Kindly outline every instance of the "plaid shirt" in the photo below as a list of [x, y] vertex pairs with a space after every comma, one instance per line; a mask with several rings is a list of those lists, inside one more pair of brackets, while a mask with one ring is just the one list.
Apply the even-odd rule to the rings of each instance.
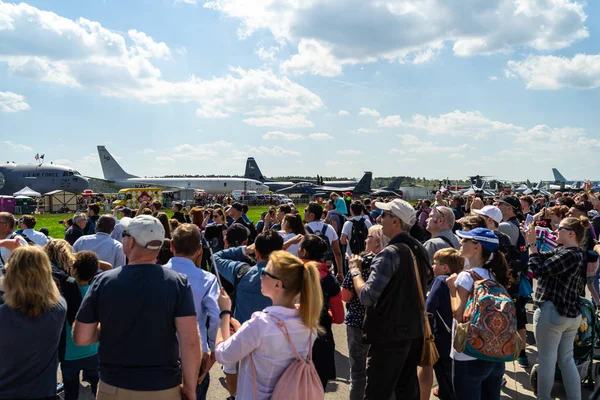
[[572, 318], [576, 317], [581, 314], [581, 308], [579, 300], [579, 294], [585, 283], [586, 275], [586, 267], [583, 262], [584, 256], [582, 249], [575, 247], [559, 247], [551, 251], [539, 253], [530, 255], [528, 265], [533, 272], [534, 277], [538, 278], [538, 283], [535, 294], [535, 303], [540, 304], [546, 301], [551, 301], [560, 315]]

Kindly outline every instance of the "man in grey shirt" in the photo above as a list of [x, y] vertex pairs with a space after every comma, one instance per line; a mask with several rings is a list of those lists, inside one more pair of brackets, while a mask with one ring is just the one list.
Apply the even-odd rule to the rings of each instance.
[[514, 196], [504, 196], [495, 199], [494, 204], [496, 206], [502, 211], [502, 221], [499, 225], [498, 230], [509, 237], [513, 245], [517, 246], [519, 235], [519, 222], [516, 214], [521, 211], [521, 204], [519, 199]]
[[429, 256], [431, 263], [433, 260], [434, 254], [441, 249], [452, 247], [456, 249], [460, 249], [460, 242], [456, 236], [452, 231], [455, 221], [455, 217], [452, 209], [444, 206], [439, 206], [431, 209], [429, 216], [426, 222], [426, 230], [431, 233], [432, 237], [423, 244]]

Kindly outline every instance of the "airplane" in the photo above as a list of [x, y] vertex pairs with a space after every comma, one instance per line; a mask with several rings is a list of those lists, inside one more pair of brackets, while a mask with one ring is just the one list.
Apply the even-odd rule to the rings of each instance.
[[[317, 175], [317, 180], [301, 180], [295, 179], [286, 182], [282, 181], [276, 181], [268, 180], [262, 173], [258, 165], [253, 157], [249, 157], [247, 160], [244, 178], [257, 180], [268, 186], [270, 191], [277, 192], [280, 190], [289, 188], [298, 183], [310, 183], [310, 184], [323, 186], [323, 185], [339, 187], [356, 186], [359, 181], [351, 180], [346, 180], [330, 181], [324, 180], [322, 176]], [[301, 194], [305, 192], [297, 192]]]
[[334, 192], [340, 193], [345, 192], [351, 192], [355, 195], [368, 194], [372, 193], [371, 185], [372, 177], [372, 172], [365, 172], [365, 173], [358, 183], [354, 185], [342, 187], [325, 185], [307, 186], [304, 187], [305, 191], [309, 193], [309, 195], [313, 196], [322, 197], [327, 197], [329, 193]]
[[482, 180], [482, 178], [487, 178], [484, 176], [477, 175], [469, 177], [471, 185], [468, 189], [464, 189], [459, 192], [463, 195], [467, 196], [475, 194], [482, 194], [489, 197], [497, 195], [497, 182], [496, 184], [496, 188], [495, 190], [487, 188], [486, 187], [488, 183], [486, 180]]
[[369, 194], [373, 196], [380, 197], [398, 197], [402, 195], [400, 188], [404, 177], [396, 177], [388, 186], [384, 186], [377, 189], [372, 189]]
[[533, 186], [529, 180], [527, 180], [526, 183], [516, 188], [511, 189], [516, 192], [515, 193], [519, 194], [528, 195], [532, 194], [534, 195], [541, 194], [549, 196], [552, 195], [543, 187], [545, 182], [541, 181], [534, 186]]
[[201, 189], [210, 194], [230, 193], [234, 190], [255, 191], [259, 193], [264, 193], [268, 191], [268, 187], [257, 180], [242, 178], [217, 177], [213, 178], [178, 177], [170, 178], [143, 178], [126, 173], [116, 161], [112, 155], [106, 150], [105, 146], [97, 146], [99, 156], [105, 180], [123, 187], [142, 187], [150, 185], [168, 188], [191, 189]]
[[552, 168], [554, 178], [554, 182], [549, 182], [549, 186], [548, 186], [550, 190], [577, 190], [581, 189], [583, 185], [583, 181], [570, 181], [565, 178], [556, 168]]
[[52, 164], [40, 164], [42, 165], [9, 163], [0, 166], [0, 195], [11, 195], [27, 186], [33, 190], [42, 194], [57, 190], [62, 190], [74, 193], [80, 193], [89, 187], [88, 180], [82, 176], [79, 172], [70, 167]]

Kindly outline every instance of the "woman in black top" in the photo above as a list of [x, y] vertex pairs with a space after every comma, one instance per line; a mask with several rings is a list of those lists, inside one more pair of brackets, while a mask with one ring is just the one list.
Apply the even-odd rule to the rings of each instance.
[[585, 285], [586, 273], [584, 262], [584, 252], [580, 246], [590, 225], [589, 220], [583, 216], [578, 218], [566, 218], [561, 221], [557, 230], [557, 241], [560, 246], [550, 252], [539, 253], [536, 246], [536, 235], [534, 229], [529, 229], [525, 234], [529, 255], [529, 266], [538, 282], [534, 298], [535, 302], [538, 306], [533, 318], [534, 332], [538, 349], [538, 399], [545, 400], [551, 399], [551, 390], [554, 382], [555, 370], [558, 361], [568, 398], [581, 399], [581, 387], [579, 374], [573, 357], [573, 341], [581, 323], [581, 306], [579, 300], [580, 289]]

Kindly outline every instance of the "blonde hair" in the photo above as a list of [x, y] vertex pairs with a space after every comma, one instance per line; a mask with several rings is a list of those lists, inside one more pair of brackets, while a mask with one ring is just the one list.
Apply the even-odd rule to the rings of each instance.
[[461, 256], [459, 251], [453, 248], [445, 248], [439, 250], [435, 253], [433, 258], [435, 262], [448, 265], [450, 272], [458, 274], [463, 270], [464, 266], [464, 258]]
[[38, 317], [60, 302], [60, 293], [52, 277], [52, 268], [48, 257], [38, 246], [27, 246], [18, 248], [12, 252], [7, 261], [6, 272], [1, 284], [5, 293], [3, 298], [8, 307], [12, 308], [30, 317]]
[[380, 245], [380, 250], [387, 246], [389, 243], [390, 239], [386, 236], [383, 233], [383, 229], [382, 225], [372, 225], [368, 230], [368, 234], [372, 236], [379, 241]]
[[275, 251], [270, 254], [269, 260], [272, 264], [273, 274], [280, 279], [287, 293], [292, 296], [300, 295], [300, 304], [299, 311], [303, 324], [310, 329], [322, 330], [318, 325], [321, 311], [323, 307], [323, 296], [316, 262], [309, 262], [305, 263], [300, 259], [292, 255], [286, 251]]
[[70, 244], [66, 240], [60, 239], [54, 239], [44, 244], [43, 250], [49, 258], [51, 264], [53, 264], [59, 267], [64, 271], [69, 272], [69, 269], [73, 264], [75, 260], [73, 250]]

